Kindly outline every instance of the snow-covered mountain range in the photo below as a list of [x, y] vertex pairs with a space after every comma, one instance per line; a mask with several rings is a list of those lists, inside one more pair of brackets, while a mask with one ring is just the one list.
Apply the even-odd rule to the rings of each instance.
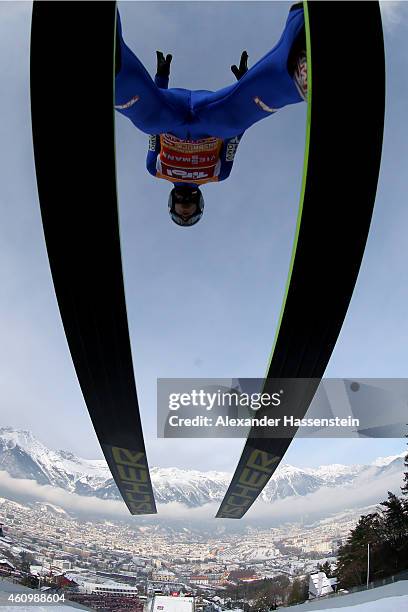
[[[82, 459], [65, 450], [54, 451], [48, 448], [27, 431], [6, 427], [0, 429], [0, 469], [5, 471], [14, 478], [34, 480], [41, 485], [50, 485], [84, 496], [94, 496], [104, 499], [120, 499], [119, 493], [104, 460], [94, 460]], [[302, 496], [315, 492], [324, 487], [336, 487], [357, 482], [359, 479], [365, 482], [374, 480], [380, 477], [403, 472], [403, 454], [396, 456], [379, 458], [370, 465], [327, 465], [316, 468], [298, 468], [284, 463], [280, 466], [263, 492], [262, 497], [265, 502], [271, 502], [293, 496]], [[179, 502], [191, 507], [198, 507], [210, 502], [220, 502], [225, 493], [231, 477], [231, 473], [211, 471], [205, 472], [175, 468], [164, 468], [152, 467], [151, 474], [157, 503]]]

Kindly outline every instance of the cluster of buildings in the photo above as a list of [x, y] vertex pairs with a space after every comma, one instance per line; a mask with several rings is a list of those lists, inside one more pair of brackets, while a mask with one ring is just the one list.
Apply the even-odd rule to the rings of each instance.
[[234, 585], [248, 583], [285, 574], [291, 579], [315, 572], [318, 563], [327, 560], [334, 561], [336, 551], [358, 519], [358, 515], [345, 514], [342, 520], [323, 521], [311, 526], [295, 525], [259, 530], [252, 528], [238, 533], [208, 534], [183, 528], [170, 530], [158, 524], [144, 524], [134, 521], [90, 521], [75, 519], [59, 509], [49, 504], [38, 503], [25, 505], [0, 498], [0, 519], [4, 524], [0, 537], [0, 574], [12, 572], [18, 562], [25, 560], [29, 565], [30, 574], [37, 578], [39, 585], [52, 582], [85, 598], [102, 596], [121, 597], [132, 597], [140, 604], [144, 597], [151, 597], [155, 592], [168, 596], [175, 592], [189, 592], [211, 598]]

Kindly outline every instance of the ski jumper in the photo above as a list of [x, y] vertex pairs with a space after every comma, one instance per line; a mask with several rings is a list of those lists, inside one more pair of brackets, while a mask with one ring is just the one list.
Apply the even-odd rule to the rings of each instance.
[[[215, 181], [221, 181], [227, 178], [231, 171], [236, 153], [242, 134], [224, 140], [214, 137], [210, 137], [196, 140], [186, 139], [182, 140], [169, 133], [158, 135], [150, 135], [146, 162], [146, 166], [149, 173], [156, 177], [172, 181], [176, 185], [187, 185], [193, 186]], [[155, 76], [155, 82], [158, 87], [168, 88], [168, 77]]]
[[154, 82], [140, 61], [123, 40], [120, 19], [118, 13], [118, 31], [121, 55], [121, 68], [115, 79], [115, 109], [130, 119], [137, 128], [150, 136], [147, 163], [147, 170], [155, 176], [169, 180], [176, 184], [198, 184], [223, 180], [230, 175], [236, 150], [243, 133], [252, 125], [287, 105], [301, 102], [302, 98], [288, 69], [288, 59], [293, 44], [304, 26], [303, 8], [296, 5], [290, 10], [282, 35], [276, 46], [257, 62], [234, 84], [215, 91], [168, 88], [168, 78], [157, 76]]

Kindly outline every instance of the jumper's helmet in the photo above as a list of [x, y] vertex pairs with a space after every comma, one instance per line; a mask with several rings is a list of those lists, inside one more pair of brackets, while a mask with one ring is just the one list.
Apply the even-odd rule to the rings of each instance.
[[203, 215], [204, 207], [204, 199], [200, 190], [198, 187], [184, 186], [175, 186], [170, 193], [168, 203], [169, 214], [174, 222], [181, 226], [191, 226], [197, 223]]

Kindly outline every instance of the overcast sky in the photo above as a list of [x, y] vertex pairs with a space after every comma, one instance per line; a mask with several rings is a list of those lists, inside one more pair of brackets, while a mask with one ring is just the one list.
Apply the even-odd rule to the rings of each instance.
[[[306, 104], [286, 108], [251, 128], [242, 139], [230, 179], [203, 188], [207, 206], [203, 221], [188, 230], [176, 227], [167, 217], [168, 182], [154, 179], [145, 169], [147, 138], [122, 116], [117, 115], [117, 149], [121, 231], [126, 293], [134, 363], [150, 465], [233, 470], [244, 441], [162, 441], [155, 438], [156, 377], [260, 377], [264, 375], [280, 309], [289, 262], [298, 204], [304, 153]], [[51, 448], [66, 448], [88, 459], [102, 456], [79, 389], [62, 328], [50, 274], [40, 218], [33, 161], [29, 100], [29, 43], [31, 8], [30, 2], [0, 2], [0, 72], [2, 79], [0, 102], [0, 252], [0, 389], [1, 425], [29, 429]], [[366, 254], [348, 314], [326, 375], [344, 377], [405, 377], [407, 373], [408, 336], [407, 229], [407, 189], [408, 131], [406, 115], [408, 96], [408, 2], [388, 2], [383, 5], [387, 69], [387, 105], [384, 151], [378, 196]], [[154, 76], [156, 48], [173, 54], [171, 86], [214, 90], [235, 81], [229, 66], [238, 62], [242, 49], [248, 49], [250, 66], [275, 44], [283, 28], [290, 2], [120, 2], [124, 38]], [[404, 448], [404, 440], [294, 441], [285, 460], [299, 466], [370, 461], [379, 455], [399, 454]], [[340, 69], [332, 77], [341, 80], [341, 49], [332, 51]], [[364, 79], [364, 62], [371, 60], [367, 48], [358, 59]], [[377, 84], [367, 83], [367, 107]], [[340, 137], [333, 122], [333, 146]], [[352, 93], [339, 91], [352, 101]]]

